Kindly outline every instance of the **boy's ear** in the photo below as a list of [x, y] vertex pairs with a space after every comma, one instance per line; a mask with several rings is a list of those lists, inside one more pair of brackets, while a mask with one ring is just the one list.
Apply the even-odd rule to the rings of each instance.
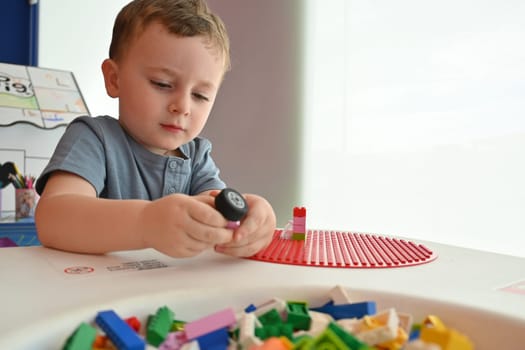
[[105, 59], [101, 66], [103, 74], [107, 93], [110, 97], [115, 98], [119, 96], [119, 86], [118, 69], [118, 65], [114, 60], [110, 59]]

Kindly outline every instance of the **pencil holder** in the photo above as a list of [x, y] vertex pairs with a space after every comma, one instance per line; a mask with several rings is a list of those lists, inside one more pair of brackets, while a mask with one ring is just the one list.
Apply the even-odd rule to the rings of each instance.
[[39, 197], [34, 188], [21, 188], [15, 190], [15, 199], [16, 219], [34, 217], [34, 213], [37, 203]]

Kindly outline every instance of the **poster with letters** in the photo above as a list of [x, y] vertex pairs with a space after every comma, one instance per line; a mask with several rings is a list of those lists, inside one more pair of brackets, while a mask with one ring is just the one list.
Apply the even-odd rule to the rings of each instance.
[[89, 111], [72, 72], [28, 66], [0, 63], [0, 126], [8, 126], [18, 123], [28, 123], [44, 129], [51, 129], [66, 125], [76, 117], [82, 115], [89, 115]]

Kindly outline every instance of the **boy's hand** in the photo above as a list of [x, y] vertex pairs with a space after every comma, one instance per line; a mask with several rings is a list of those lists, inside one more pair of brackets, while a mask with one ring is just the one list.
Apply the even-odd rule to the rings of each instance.
[[273, 236], [276, 226], [276, 217], [272, 207], [265, 199], [259, 196], [251, 194], [244, 194], [249, 209], [247, 215], [241, 222], [240, 227], [235, 230], [232, 241], [227, 243], [218, 243], [214, 249], [218, 252], [234, 256], [243, 257], [248, 257], [255, 254], [267, 246], [270, 242]]
[[227, 220], [214, 208], [214, 198], [208, 194], [204, 194], [196, 196], [191, 196], [180, 194], [173, 194], [154, 201], [146, 206], [139, 220], [145, 245], [173, 257], [187, 257], [194, 256], [209, 248], [233, 241], [233, 231], [226, 228]]

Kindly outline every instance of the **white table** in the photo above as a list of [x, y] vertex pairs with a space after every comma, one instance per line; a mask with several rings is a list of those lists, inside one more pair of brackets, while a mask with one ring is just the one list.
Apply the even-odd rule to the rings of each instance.
[[99, 310], [111, 308], [125, 318], [132, 315], [143, 316], [152, 313], [160, 306], [167, 305], [175, 311], [176, 318], [193, 319], [229, 306], [240, 309], [251, 303], [257, 304], [275, 296], [290, 300], [306, 300], [314, 307], [325, 301], [325, 294], [336, 285], [344, 286], [355, 301], [376, 300], [378, 310], [393, 306], [399, 311], [412, 312], [417, 322], [428, 314], [436, 314], [449, 326], [469, 336], [478, 349], [525, 349], [525, 259], [427, 242], [416, 241], [423, 244], [438, 254], [438, 258], [430, 263], [408, 267], [367, 269], [310, 267], [278, 264], [229, 257], [210, 252], [191, 259], [172, 259], [152, 250], [115, 253], [103, 256], [72, 254], [40, 247], [14, 248], [0, 248], [0, 291], [2, 306], [0, 349], [57, 349], [81, 321], [91, 321]]

